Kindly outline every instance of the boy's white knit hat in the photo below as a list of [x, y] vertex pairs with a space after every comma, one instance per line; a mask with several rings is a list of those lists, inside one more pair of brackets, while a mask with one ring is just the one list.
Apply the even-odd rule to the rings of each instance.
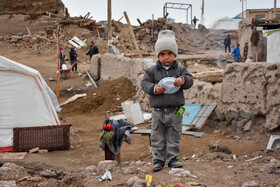
[[175, 55], [176, 57], [178, 54], [178, 45], [177, 45], [174, 32], [170, 30], [162, 30], [158, 35], [158, 39], [155, 45], [156, 56], [158, 57], [159, 53], [162, 51], [167, 50], [172, 51]]

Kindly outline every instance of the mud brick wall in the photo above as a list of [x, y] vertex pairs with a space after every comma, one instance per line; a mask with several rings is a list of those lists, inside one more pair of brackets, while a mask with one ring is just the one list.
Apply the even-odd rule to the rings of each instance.
[[[210, 119], [214, 124], [214, 127], [223, 128], [231, 127], [235, 131], [241, 133], [245, 131], [250, 131], [254, 125], [268, 130], [272, 130], [280, 126], [280, 63], [251, 63], [247, 64], [241, 63], [234, 63], [229, 65], [225, 68], [223, 82], [214, 84], [202, 81], [194, 80], [194, 84], [191, 89], [184, 91], [187, 104], [196, 103], [217, 103], [217, 107]], [[136, 99], [141, 105], [142, 110], [146, 111], [150, 111], [148, 95], [144, 93], [140, 87], [140, 83], [146, 70], [151, 63], [147, 63], [142, 59], [134, 59], [107, 53], [103, 55], [94, 55], [91, 60], [90, 73], [94, 76], [99, 75], [104, 81], [116, 79], [120, 77], [125, 77], [131, 80], [136, 87], [137, 92]]]
[[248, 114], [249, 118], [255, 118], [261, 116], [265, 117], [265, 124], [262, 125], [267, 129], [270, 130], [277, 128], [280, 124], [280, 63], [261, 63], [239, 64], [234, 63], [226, 67], [224, 73], [224, 78], [222, 84], [220, 95], [220, 98], [222, 106], [222, 112], [230, 111], [230, 112], [236, 121], [239, 121], [243, 114]]

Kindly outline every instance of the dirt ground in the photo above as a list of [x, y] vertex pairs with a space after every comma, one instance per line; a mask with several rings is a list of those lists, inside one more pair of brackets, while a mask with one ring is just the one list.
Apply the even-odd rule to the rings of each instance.
[[[204, 128], [200, 131], [206, 133], [200, 138], [196, 138], [192, 136], [183, 135], [182, 138], [180, 159], [187, 170], [188, 170], [198, 178], [186, 177], [175, 177], [169, 174], [170, 168], [166, 167], [161, 171], [156, 173], [152, 172], [152, 159], [149, 144], [149, 136], [131, 135], [132, 141], [131, 145], [124, 143], [121, 149], [121, 167], [126, 167], [130, 163], [140, 160], [145, 163], [141, 168], [147, 172], [138, 174], [138, 178], [145, 179], [146, 174], [153, 175], [152, 186], [163, 182], [172, 183], [194, 181], [210, 186], [239, 186], [248, 181], [255, 181], [261, 186], [280, 186], [280, 174], [279, 170], [273, 173], [264, 172], [260, 169], [273, 158], [280, 160], [279, 150], [273, 151], [265, 151], [269, 139], [269, 135], [265, 130], [259, 129], [254, 129], [248, 133], [244, 134], [237, 134], [226, 128], [227, 134], [213, 133], [215, 129], [210, 128], [206, 123]], [[87, 92], [87, 96], [66, 105], [62, 106], [63, 110], [59, 114], [61, 122], [72, 124], [70, 137], [71, 145], [71, 149], [63, 151], [55, 151], [44, 154], [29, 154], [22, 160], [11, 160], [11, 162], [30, 168], [50, 168], [60, 171], [71, 171], [97, 164], [101, 161], [105, 159], [104, 152], [99, 146], [99, 136], [101, 132], [103, 122], [106, 118], [106, 112], [116, 113], [121, 111], [121, 102], [133, 97], [136, 94], [134, 88], [128, 79], [120, 78], [120, 79], [104, 83], [97, 88]], [[56, 64], [55, 59], [56, 49], [42, 51], [39, 53], [29, 48], [25, 50], [19, 49], [12, 45], [0, 42], [0, 54], [8, 58], [36, 69], [41, 73], [50, 87], [55, 91], [56, 85], [56, 81], [49, 81], [49, 78], [56, 78]], [[84, 87], [90, 79], [84, 80], [76, 73], [72, 73], [70, 78], [61, 81], [61, 96], [59, 102], [62, 103], [67, 99], [80, 91], [65, 91], [73, 86], [80, 87]], [[98, 178], [104, 173], [97, 173], [97, 177], [92, 179], [89, 186], [124, 186], [127, 180], [136, 174], [125, 175], [112, 172], [112, 181], [98, 182]], [[230, 155], [220, 152], [211, 153], [208, 146], [215, 143], [227, 146], [233, 151]], [[82, 72], [90, 66], [85, 62], [78, 62], [78, 71]], [[147, 122], [136, 126], [140, 128], [149, 128], [151, 122]], [[249, 162], [245, 160], [261, 155], [262, 158]], [[232, 158], [236, 156], [236, 160]]]

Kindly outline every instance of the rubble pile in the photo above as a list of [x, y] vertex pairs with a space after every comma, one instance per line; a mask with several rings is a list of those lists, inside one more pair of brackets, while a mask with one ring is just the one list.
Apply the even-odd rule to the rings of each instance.
[[[7, 162], [0, 167], [1, 176], [0, 177], [0, 186], [57, 186], [102, 186], [108, 184], [105, 179], [99, 183], [100, 179], [106, 171], [110, 171], [111, 177], [110, 184], [110, 185], [122, 182], [122, 186], [146, 186], [145, 175], [150, 174], [149, 169], [150, 165], [151, 164], [142, 159], [137, 161], [117, 163], [115, 160], [107, 160], [101, 161], [97, 164], [66, 171], [45, 167], [30, 166], [22, 167], [14, 163]], [[215, 185], [210, 183], [207, 179], [207, 173], [212, 171], [213, 168], [208, 166], [219, 165], [219, 170], [215, 172], [226, 170], [233, 170], [235, 174], [235, 182], [227, 181], [227, 185], [234, 186], [237, 181], [246, 186], [245, 184], [253, 182], [243, 176], [246, 171], [257, 177], [255, 183], [259, 186], [272, 186], [278, 183], [273, 180], [273, 176], [279, 175], [280, 162], [279, 157], [279, 153], [280, 149], [273, 150], [269, 152], [263, 151], [259, 151], [258, 156], [252, 155], [246, 155], [246, 157], [237, 157], [232, 155], [230, 150], [227, 146], [215, 144], [215, 145], [209, 144], [209, 150], [213, 153], [197, 155], [182, 161], [185, 166], [180, 175], [176, 173], [174, 169], [171, 170], [166, 178], [160, 177], [162, 183], [164, 180], [171, 181], [168, 183], [182, 183], [191, 179], [194, 180], [204, 181], [208, 184]], [[192, 166], [197, 162], [203, 162], [205, 167], [205, 168], [197, 173]], [[221, 176], [217, 175], [219, 179], [224, 179], [224, 175]], [[151, 157], [151, 151], [147, 154]], [[157, 174], [152, 174], [156, 178]], [[137, 185], [135, 184], [141, 183], [141, 185]]]

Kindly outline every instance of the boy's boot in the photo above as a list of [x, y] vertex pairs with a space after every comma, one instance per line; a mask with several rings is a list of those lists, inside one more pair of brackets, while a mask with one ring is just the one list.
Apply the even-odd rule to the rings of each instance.
[[161, 170], [164, 166], [164, 162], [160, 160], [155, 160], [154, 163], [153, 171], [156, 172]]
[[168, 163], [168, 167], [175, 168], [179, 168], [183, 167], [182, 163], [179, 161], [178, 160], [176, 157], [174, 158]]

